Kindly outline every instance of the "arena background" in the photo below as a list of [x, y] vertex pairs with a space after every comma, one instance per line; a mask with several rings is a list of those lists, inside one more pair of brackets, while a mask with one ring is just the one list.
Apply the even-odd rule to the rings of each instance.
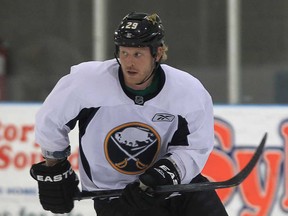
[[[200, 79], [212, 96], [215, 106], [215, 149], [206, 167], [205, 171], [212, 180], [220, 180], [238, 172], [244, 165], [265, 132], [269, 133], [266, 148], [262, 159], [253, 173], [240, 187], [219, 192], [230, 214], [242, 216], [279, 216], [288, 214], [288, 195], [287, 190], [288, 164], [287, 160], [288, 144], [288, 12], [288, 1], [252, 0], [181, 0], [177, 1], [157, 0], [136, 1], [128, 0], [115, 1], [109, 0], [24, 0], [0, 0], [0, 216], [53, 215], [42, 210], [37, 198], [37, 189], [35, 183], [28, 173], [30, 165], [41, 158], [39, 147], [34, 144], [34, 117], [35, 113], [58, 79], [69, 72], [70, 67], [83, 61], [98, 60], [113, 58], [114, 49], [113, 34], [122, 17], [131, 11], [155, 12], [160, 15], [166, 30], [166, 42], [169, 47], [167, 63], [184, 70]], [[71, 216], [94, 215], [91, 200], [75, 202], [76, 206]], [[74, 147], [74, 154], [70, 159], [77, 169], [77, 131], [71, 133], [71, 142]], [[219, 162], [220, 171], [211, 171], [209, 166]], [[237, 100], [231, 100], [231, 95], [235, 91]], [[228, 171], [221, 174], [221, 170]]]

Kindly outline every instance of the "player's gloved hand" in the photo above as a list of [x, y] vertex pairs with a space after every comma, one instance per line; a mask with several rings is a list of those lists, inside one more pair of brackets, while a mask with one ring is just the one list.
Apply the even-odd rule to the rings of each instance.
[[138, 182], [133, 182], [135, 183], [128, 184], [125, 188], [124, 190], [121, 198], [125, 204], [125, 205], [134, 210], [138, 210], [141, 211], [150, 209], [154, 206], [156, 199], [151, 195], [147, 193], [142, 189], [140, 187], [140, 183]]
[[158, 201], [164, 200], [168, 195], [153, 195], [146, 192], [147, 186], [152, 188], [156, 186], [163, 185], [171, 185], [180, 183], [180, 178], [178, 173], [175, 167], [171, 161], [167, 159], [161, 159], [153, 165], [153, 166], [146, 170], [144, 174], [140, 175], [139, 180], [140, 178], [140, 183], [136, 183], [128, 184], [124, 190], [122, 195], [122, 199], [132, 208], [141, 210], [145, 210], [153, 208], [160, 202]]
[[71, 165], [67, 159], [58, 163], [53, 166], [46, 166], [45, 161], [32, 165], [30, 171], [30, 175], [38, 182], [39, 196], [40, 202], [43, 208], [44, 209], [52, 212], [53, 213], [67, 213], [71, 211], [74, 207], [74, 203], [73, 198], [75, 193], [79, 191], [78, 186], [79, 181], [77, 176], [71, 167]]
[[180, 177], [178, 172], [176, 168], [170, 160], [166, 159], [160, 159], [160, 160], [156, 162], [153, 166], [146, 170], [145, 173], [139, 176], [140, 181], [145, 185], [149, 187], [154, 188], [155, 186], [166, 185], [175, 185], [180, 183]]

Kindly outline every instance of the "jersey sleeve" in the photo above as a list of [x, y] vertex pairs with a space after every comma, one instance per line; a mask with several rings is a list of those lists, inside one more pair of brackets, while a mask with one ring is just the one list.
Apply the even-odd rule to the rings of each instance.
[[197, 175], [201, 172], [204, 167], [213, 148], [214, 144], [214, 124], [213, 105], [212, 100], [208, 92], [204, 91], [200, 102], [200, 106], [183, 116], [185, 120], [186, 126], [186, 130], [182, 134], [181, 145], [177, 145], [177, 143], [169, 147], [169, 153], [171, 160], [175, 162], [180, 173], [182, 183], [188, 183]]
[[36, 143], [40, 145], [42, 150], [43, 156], [47, 158], [59, 159], [65, 157], [67, 157], [70, 153], [69, 142], [69, 138], [68, 134], [71, 129], [67, 124], [70, 121], [77, 116], [81, 107], [79, 100], [73, 86], [72, 74], [69, 74], [60, 79], [54, 88], [48, 96], [39, 110], [36, 115], [35, 124], [35, 137]]

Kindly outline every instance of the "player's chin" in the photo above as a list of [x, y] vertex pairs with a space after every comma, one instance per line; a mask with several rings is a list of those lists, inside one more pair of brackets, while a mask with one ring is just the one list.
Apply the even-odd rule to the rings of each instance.
[[140, 77], [138, 73], [130, 72], [128, 72], [124, 74], [125, 78], [125, 80], [131, 83], [139, 83], [137, 82], [141, 81], [141, 75]]

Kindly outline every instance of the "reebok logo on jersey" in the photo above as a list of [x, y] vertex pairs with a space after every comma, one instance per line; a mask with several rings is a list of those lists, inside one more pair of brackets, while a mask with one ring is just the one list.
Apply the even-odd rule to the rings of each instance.
[[174, 120], [175, 116], [171, 114], [165, 113], [157, 113], [157, 115], [156, 113], [152, 119], [153, 122], [172, 122]]

